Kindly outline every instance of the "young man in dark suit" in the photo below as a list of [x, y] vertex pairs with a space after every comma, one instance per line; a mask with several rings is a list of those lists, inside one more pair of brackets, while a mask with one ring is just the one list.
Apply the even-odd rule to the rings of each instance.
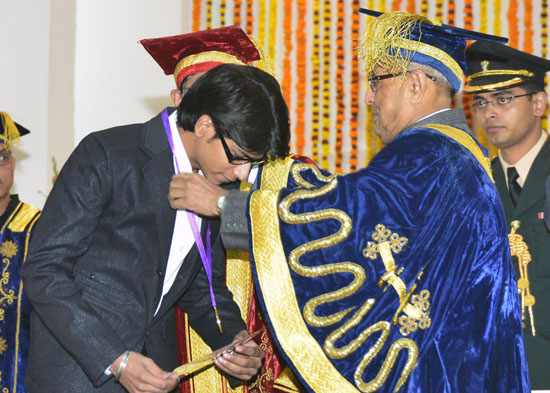
[[472, 111], [474, 123], [480, 126], [490, 143], [499, 148], [498, 157], [492, 160], [492, 171], [504, 208], [509, 230], [513, 221], [519, 221], [519, 228], [515, 231], [522, 236], [531, 257], [522, 274], [514, 257], [519, 288], [526, 293], [522, 300], [524, 320], [524, 340], [530, 374], [531, 386], [533, 390], [550, 389], [549, 363], [550, 359], [550, 264], [550, 233], [544, 222], [545, 182], [550, 174], [550, 142], [546, 131], [542, 129], [542, 120], [547, 104], [547, 95], [545, 91], [545, 74], [550, 68], [550, 61], [497, 43], [477, 41], [467, 49], [468, 71], [467, 84], [463, 92], [473, 95]]
[[[31, 344], [26, 382], [31, 392], [166, 392], [175, 389], [179, 378], [171, 370], [178, 365], [173, 306], [177, 303], [188, 313], [192, 326], [213, 349], [246, 335], [240, 313], [224, 283], [225, 254], [220, 243], [218, 222], [171, 209], [166, 197], [172, 175], [176, 172], [198, 172], [211, 182], [221, 184], [246, 179], [252, 163], [288, 154], [289, 130], [288, 111], [276, 79], [254, 67], [227, 64], [216, 67], [197, 80], [182, 100], [176, 112], [165, 111], [145, 124], [130, 125], [90, 134], [78, 146], [63, 168], [47, 201], [23, 270], [25, 286], [35, 310], [31, 318]], [[215, 362], [221, 370], [242, 380], [250, 379], [260, 367], [263, 352], [254, 342], [248, 342]]]

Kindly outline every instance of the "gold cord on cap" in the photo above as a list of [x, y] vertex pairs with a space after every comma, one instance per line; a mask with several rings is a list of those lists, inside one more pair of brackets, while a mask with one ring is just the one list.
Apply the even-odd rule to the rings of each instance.
[[4, 131], [3, 135], [0, 135], [0, 139], [4, 144], [9, 151], [13, 151], [14, 145], [20, 145], [20, 133], [17, 127], [9, 114], [5, 112], [0, 112], [0, 116], [2, 119], [2, 123]]
[[375, 67], [379, 66], [391, 72], [405, 74], [412, 58], [417, 51], [435, 58], [452, 70], [462, 80], [463, 73], [459, 66], [450, 55], [439, 49], [409, 38], [417, 25], [421, 33], [421, 24], [436, 25], [440, 24], [422, 16], [400, 11], [388, 13], [382, 14], [369, 23], [360, 40], [359, 49], [359, 58], [364, 64], [367, 75], [372, 75]]
[[260, 56], [261, 66], [257, 67], [268, 73], [272, 76], [275, 77], [273, 65], [273, 60], [266, 54], [264, 49], [260, 42], [254, 37], [250, 35], [248, 35], [249, 38], [252, 42], [256, 48]]

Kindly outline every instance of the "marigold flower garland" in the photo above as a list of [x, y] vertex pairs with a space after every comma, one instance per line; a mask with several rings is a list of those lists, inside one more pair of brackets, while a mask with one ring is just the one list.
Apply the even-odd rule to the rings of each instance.
[[507, 14], [508, 22], [508, 27], [509, 41], [508, 45], [514, 48], [518, 48], [519, 41], [518, 10], [518, 4], [517, 0], [510, 0], [509, 7]]
[[283, 77], [281, 83], [281, 88], [290, 113], [292, 113], [291, 99], [292, 79], [291, 69], [292, 65], [291, 55], [292, 51], [292, 0], [285, 0], [284, 7], [284, 17], [283, 22], [284, 34], [284, 45], [283, 68]]
[[524, 10], [524, 34], [523, 51], [529, 53], [533, 53], [533, 34], [534, 34], [532, 21], [533, 13], [533, 7], [532, 0], [523, 0]]
[[416, 13], [416, 7], [415, 0], [407, 0], [407, 2], [406, 11], [410, 13]]
[[[549, 7], [548, 0], [542, 0], [541, 9], [541, 54], [543, 58], [547, 59], [548, 57], [548, 5]], [[545, 113], [542, 119], [542, 128], [548, 131], [548, 123], [549, 109], [547, 105]], [[545, 86], [548, 87], [548, 76], [545, 76]]]
[[306, 0], [298, 0], [297, 5], [297, 17], [296, 40], [297, 45], [296, 68], [296, 75], [297, 79], [295, 87], [296, 87], [296, 125], [295, 130], [296, 140], [295, 144], [297, 154], [302, 155], [305, 144], [305, 139], [304, 134], [305, 128], [304, 123], [306, 87], [306, 58], [304, 55], [306, 51], [307, 36], [306, 35]]
[[312, 91], [312, 128], [311, 132], [312, 150], [312, 158], [315, 162], [319, 162], [319, 132], [321, 128], [320, 115], [320, 64], [321, 54], [320, 46], [321, 42], [320, 35], [320, 21], [321, 7], [320, 0], [313, 0], [313, 35], [312, 56], [311, 60], [312, 64], [312, 73], [311, 77]]
[[428, 0], [422, 0], [420, 6], [420, 15], [425, 16], [423, 17], [428, 17], [428, 11], [429, 7]]
[[233, 23], [239, 25], [241, 24], [241, 10], [242, 0], [234, 0]]
[[343, 79], [345, 67], [344, 62], [345, 58], [344, 47], [344, 22], [345, 18], [344, 3], [340, 1], [337, 3], [336, 22], [336, 76], [335, 80], [336, 84], [336, 115], [335, 130], [336, 134], [335, 143], [335, 172], [340, 173], [342, 172], [343, 149], [343, 140], [344, 138], [342, 130], [346, 119], [344, 111], [345, 107], [343, 98], [345, 89]]
[[265, 47], [266, 25], [266, 1], [259, 0], [261, 1], [258, 2], [259, 6], [258, 15], [258, 20], [257, 25], [258, 29], [257, 38], [260, 44], [264, 47]]
[[493, 34], [501, 36], [502, 25], [501, 18], [501, 13], [502, 7], [501, 0], [494, 0], [493, 3], [493, 16], [494, 14], [493, 21]]
[[225, 18], [226, 14], [226, 0], [220, 0], [220, 26], [226, 26], [226, 22]]
[[401, 9], [401, 0], [392, 0], [391, 9], [392, 11], [396, 11]]
[[455, 1], [453, 0], [449, 0], [448, 3], [448, 8], [447, 23], [454, 26], [455, 24], [455, 12], [456, 8]]
[[443, 22], [443, 7], [444, 3], [443, 0], [436, 0], [436, 4], [435, 19], [440, 22]]
[[488, 16], [487, 14], [488, 0], [480, 0], [480, 31], [486, 33], [488, 32]]
[[321, 141], [321, 155], [320, 166], [324, 169], [329, 169], [329, 161], [331, 121], [330, 104], [330, 87], [331, 83], [330, 79], [331, 61], [330, 51], [331, 45], [330, 39], [331, 37], [331, 0], [324, 0], [322, 14], [323, 25], [322, 52], [321, 54], [323, 58], [322, 67], [322, 77], [321, 81], [322, 91], [321, 100], [322, 104], [321, 117], [322, 122]]
[[247, 34], [252, 35], [253, 35], [254, 26], [253, 25], [254, 21], [253, 8], [254, 0], [247, 0], [246, 11], [246, 30]]
[[[350, 169], [352, 172], [357, 170], [358, 162], [358, 125], [359, 105], [361, 101], [359, 95], [359, 82], [360, 74], [358, 57], [355, 45], [360, 36], [360, 15], [356, 12], [351, 12], [351, 19], [352, 23], [351, 28], [352, 47], [351, 60], [350, 98], [350, 118], [349, 122], [350, 142], [351, 146], [349, 159]], [[360, 4], [359, 0], [353, 0], [352, 9], [356, 10]]]
[[473, 30], [473, 11], [472, 0], [464, 0], [464, 28], [469, 30]]
[[268, 54], [271, 60], [275, 60], [275, 46], [276, 40], [277, 34], [276, 36], [277, 20], [277, 0], [271, 0], [270, 3], [269, 19], [268, 30], [269, 30], [268, 37]]
[[206, 0], [206, 24], [205, 28], [208, 29], [212, 28], [212, 0]]
[[201, 10], [202, 0], [194, 0], [193, 11], [193, 22], [192, 27], [193, 31], [197, 31], [200, 30], [201, 14]]

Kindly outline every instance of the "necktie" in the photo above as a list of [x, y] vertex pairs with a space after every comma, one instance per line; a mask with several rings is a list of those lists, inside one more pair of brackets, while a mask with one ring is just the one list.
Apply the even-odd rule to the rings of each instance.
[[517, 180], [519, 176], [517, 171], [515, 167], [510, 167], [507, 169], [508, 185], [509, 191], [514, 207], [515, 207], [519, 198], [521, 191], [521, 187], [518, 183]]

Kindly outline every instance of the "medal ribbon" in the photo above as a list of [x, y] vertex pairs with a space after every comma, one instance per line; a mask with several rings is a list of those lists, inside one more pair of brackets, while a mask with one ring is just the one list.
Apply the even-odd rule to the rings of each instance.
[[[222, 325], [218, 313], [213, 289], [212, 282], [212, 264], [210, 230], [210, 221], [208, 221], [208, 225], [206, 239], [206, 249], [202, 240], [198, 226], [195, 213], [190, 211], [186, 211], [188, 218], [203, 265], [209, 282], [209, 286], [211, 303], [215, 313], [216, 319], [220, 333], [223, 333]], [[171, 148], [175, 163], [177, 173], [180, 173], [178, 161], [175, 151], [167, 109], [165, 108], [161, 114], [162, 119], [166, 134]]]

